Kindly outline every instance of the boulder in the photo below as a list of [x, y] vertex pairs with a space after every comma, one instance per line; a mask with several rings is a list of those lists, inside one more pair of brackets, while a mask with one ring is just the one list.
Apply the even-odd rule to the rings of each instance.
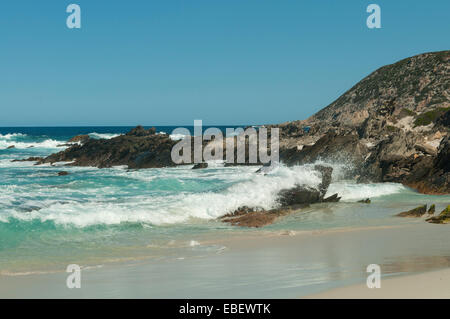
[[69, 172], [65, 171], [60, 171], [59, 173], [58, 171], [58, 176], [65, 176], [69, 175]]
[[431, 215], [433, 215], [435, 212], [435, 204], [432, 204], [429, 208], [427, 213]]
[[278, 195], [278, 202], [283, 206], [301, 205], [304, 204], [318, 203], [321, 199], [321, 193], [319, 190], [306, 186], [298, 185], [293, 188], [280, 191]]
[[371, 203], [371, 201], [368, 197], [367, 199], [359, 200], [358, 203], [362, 203], [369, 204]]
[[396, 216], [401, 217], [420, 217], [424, 215], [427, 211], [427, 205], [422, 205], [411, 210], [397, 214]]
[[15, 147], [15, 145], [11, 145], [6, 148], [8, 149], [14, 149]]

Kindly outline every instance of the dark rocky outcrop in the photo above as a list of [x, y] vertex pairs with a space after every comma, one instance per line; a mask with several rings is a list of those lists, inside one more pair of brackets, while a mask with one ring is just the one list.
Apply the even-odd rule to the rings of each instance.
[[409, 211], [403, 212], [396, 215], [396, 216], [401, 217], [420, 217], [424, 215], [427, 211], [427, 205], [423, 205], [418, 207], [417, 207]]
[[358, 203], [362, 203], [369, 204], [371, 203], [371, 201], [368, 197], [367, 199], [359, 200]]
[[126, 165], [130, 168], [152, 168], [172, 166], [176, 165], [171, 161], [171, 151], [176, 142], [170, 139], [169, 135], [165, 134], [156, 134], [154, 128], [147, 130], [140, 126], [138, 126], [125, 135], [121, 135], [110, 139], [89, 139], [82, 145], [76, 144], [61, 152], [48, 156], [38, 163], [52, 163], [64, 161], [73, 163], [67, 164], [73, 166], [92, 166], [102, 168], [122, 165]]
[[301, 185], [297, 185], [290, 189], [281, 190], [278, 195], [278, 201], [282, 206], [288, 206], [308, 204], [322, 202], [329, 186], [331, 182], [332, 176], [333, 167], [327, 167], [320, 165], [316, 165], [315, 170], [319, 171], [322, 175], [322, 180], [317, 189], [307, 186]]
[[326, 202], [324, 203], [331, 202], [339, 202], [341, 198], [342, 197], [339, 197], [337, 193], [335, 194], [334, 194], [328, 197], [323, 199], [321, 202]]
[[450, 147], [449, 138], [447, 135], [441, 142], [435, 157], [431, 156], [424, 156], [412, 155], [408, 157], [400, 157], [383, 158], [379, 164], [381, 171], [381, 181], [386, 182], [398, 182], [418, 190], [420, 192], [428, 194], [448, 194], [450, 191]]
[[433, 215], [435, 212], [435, 204], [432, 204], [429, 208], [427, 213], [430, 215]]
[[69, 172], [65, 171], [60, 171], [59, 173], [58, 171], [58, 176], [65, 176], [69, 175]]
[[8, 149], [14, 149], [15, 147], [15, 145], [11, 145], [6, 148]]
[[359, 141], [358, 135], [354, 134], [346, 135], [341, 135], [332, 130], [321, 137], [317, 142], [312, 145], [306, 145], [299, 151], [297, 147], [280, 151], [280, 156], [283, 162], [288, 165], [294, 165], [312, 163], [320, 159], [325, 160], [341, 162], [347, 161], [356, 162], [360, 162], [364, 160], [364, 157], [367, 153], [367, 147]]
[[316, 164], [315, 169], [319, 171], [322, 175], [322, 182], [317, 189], [302, 185], [298, 185], [289, 189], [281, 190], [278, 195], [279, 208], [268, 210], [264, 210], [260, 208], [251, 208], [244, 206], [231, 213], [225, 215], [219, 218], [222, 222], [229, 223], [234, 226], [251, 227], [260, 227], [271, 224], [280, 217], [288, 215], [315, 203], [338, 202], [340, 198], [337, 193], [327, 198], [324, 197], [331, 181], [332, 168]]

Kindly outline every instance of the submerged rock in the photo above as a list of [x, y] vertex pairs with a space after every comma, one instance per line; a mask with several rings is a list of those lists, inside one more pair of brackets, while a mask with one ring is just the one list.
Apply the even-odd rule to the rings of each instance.
[[257, 209], [258, 208], [241, 207], [232, 213], [223, 216], [219, 218], [222, 222], [228, 223], [234, 226], [247, 227], [253, 227], [257, 228], [272, 224], [274, 222], [280, 217], [288, 215], [302, 208], [308, 207], [310, 205], [305, 205], [301, 206], [287, 207], [284, 208], [274, 209], [266, 211]]
[[424, 215], [427, 211], [427, 205], [423, 205], [418, 207], [417, 207], [409, 211], [403, 212], [396, 215], [396, 216], [401, 217], [420, 217]]
[[358, 203], [362, 203], [369, 204], [371, 203], [371, 201], [368, 197], [367, 199], [359, 200]]
[[6, 148], [8, 149], [14, 149], [15, 147], [15, 145], [11, 145]]
[[58, 171], [58, 176], [65, 176], [69, 175], [69, 172], [65, 171], [60, 171], [59, 173]]

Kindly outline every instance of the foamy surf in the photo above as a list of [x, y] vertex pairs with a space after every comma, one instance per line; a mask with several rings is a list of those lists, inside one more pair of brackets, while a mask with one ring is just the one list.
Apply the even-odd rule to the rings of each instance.
[[122, 134], [114, 133], [103, 133], [91, 132], [93, 133], [89, 133], [88, 136], [94, 139], [109, 139], [120, 136]]
[[58, 141], [50, 138], [41, 137], [37, 138], [35, 137], [31, 137], [25, 134], [19, 133], [13, 133], [9, 134], [4, 135], [0, 134], [0, 150], [6, 149], [12, 146], [16, 149], [41, 148], [39, 149], [53, 149], [64, 148], [60, 145], [66, 142], [62, 141]]
[[[123, 223], [141, 223], [155, 225], [162, 225], [184, 223], [193, 219], [208, 220], [215, 219], [242, 206], [259, 207], [267, 210], [277, 206], [277, 194], [283, 189], [291, 188], [298, 184], [317, 187], [321, 181], [320, 173], [315, 170], [313, 164], [293, 167], [279, 166], [266, 175], [255, 173], [256, 167], [244, 167], [226, 168], [218, 166], [213, 168], [214, 172], [192, 170], [190, 166], [173, 168], [144, 170], [128, 172], [121, 168], [103, 170], [87, 169], [75, 170], [73, 174], [80, 174], [86, 181], [74, 181], [64, 187], [54, 188], [49, 196], [47, 190], [28, 189], [24, 187], [6, 189], [0, 199], [0, 204], [7, 205], [2, 216], [3, 221], [12, 219], [26, 221], [38, 220], [44, 223], [49, 221], [59, 225], [70, 225], [82, 228], [97, 225], [117, 225]], [[352, 201], [369, 197], [382, 196], [401, 192], [405, 190], [403, 186], [395, 184], [355, 184], [351, 182], [337, 181], [330, 185], [329, 194], [339, 193], [343, 201]], [[22, 200], [25, 207], [37, 206], [40, 208], [29, 212], [24, 212], [10, 206], [13, 195]], [[18, 196], [17, 192], [28, 192], [27, 196]], [[37, 201], [28, 198], [50, 197]], [[103, 184], [102, 179], [108, 180], [110, 184]]]

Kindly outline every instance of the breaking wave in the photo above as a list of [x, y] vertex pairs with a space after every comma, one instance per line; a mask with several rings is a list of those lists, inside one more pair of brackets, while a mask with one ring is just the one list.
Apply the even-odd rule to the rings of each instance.
[[101, 133], [93, 132], [88, 134], [91, 138], [96, 139], [110, 139], [121, 135], [122, 134], [114, 133]]
[[[256, 167], [214, 168], [198, 171], [185, 167], [127, 172], [123, 169], [89, 170], [77, 172], [83, 174], [84, 181], [74, 181], [64, 187], [54, 188], [49, 196], [47, 189], [26, 189], [22, 186], [14, 188], [3, 188], [0, 197], [0, 206], [3, 212], [0, 222], [12, 220], [51, 222], [61, 225], [70, 225], [81, 228], [96, 225], [115, 225], [123, 223], [143, 223], [156, 225], [182, 223], [193, 219], [214, 219], [236, 209], [241, 206], [260, 207], [268, 210], [277, 206], [277, 195], [279, 191], [300, 184], [316, 188], [321, 181], [321, 177], [312, 164], [287, 168], [282, 165], [267, 174], [255, 174]], [[330, 185], [329, 194], [338, 193], [344, 201], [387, 195], [403, 191], [405, 187], [395, 184], [377, 184], [359, 185], [339, 181]], [[16, 206], [11, 206], [12, 199], [22, 201], [21, 210]], [[22, 207], [34, 207], [31, 211]], [[79, 185], [93, 185], [83, 188]], [[124, 186], [124, 181], [130, 182]]]

